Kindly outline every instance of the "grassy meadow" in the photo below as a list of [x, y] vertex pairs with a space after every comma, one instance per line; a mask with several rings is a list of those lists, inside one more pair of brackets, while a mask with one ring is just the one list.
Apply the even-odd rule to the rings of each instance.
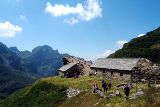
[[[101, 83], [102, 78], [97, 76], [86, 77], [82, 77], [77, 79], [71, 78], [62, 78], [57, 76], [55, 77], [44, 78], [39, 80], [30, 86], [27, 87], [16, 92], [7, 98], [7, 99], [0, 102], [0, 107], [159, 107], [160, 105], [160, 90], [155, 88], [149, 88], [148, 90], [147, 84], [139, 84], [137, 85], [137, 89], [141, 89], [145, 92], [144, 96], [134, 100], [130, 100], [126, 101], [123, 89], [117, 88], [116, 86], [122, 83], [126, 83], [127, 82], [121, 81], [112, 80], [112, 87], [108, 92], [108, 94], [117, 91], [115, 90], [119, 90], [122, 96], [118, 96], [110, 98], [101, 98], [99, 95], [92, 93], [92, 87], [95, 82], [98, 83], [100, 89], [101, 88], [102, 90]], [[80, 94], [76, 96], [68, 99], [65, 91], [68, 87], [77, 88], [84, 91], [80, 93]], [[130, 96], [131, 95], [136, 92], [136, 84], [133, 84], [133, 89], [132, 87]], [[107, 80], [108, 83], [111, 80]], [[151, 86], [154, 87], [154, 85]]]

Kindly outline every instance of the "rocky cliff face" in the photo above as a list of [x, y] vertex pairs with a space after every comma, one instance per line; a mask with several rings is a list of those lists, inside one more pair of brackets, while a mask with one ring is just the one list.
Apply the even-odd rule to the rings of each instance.
[[50, 47], [45, 45], [46, 46], [41, 46], [34, 48], [32, 52], [26, 51], [19, 51], [16, 47], [12, 47], [8, 48], [7, 46], [0, 42], [0, 93], [10, 94], [18, 89], [23, 87], [31, 83], [35, 80], [44, 76], [49, 76], [56, 75], [58, 74], [57, 69], [58, 69], [63, 65], [62, 56], [58, 51], [59, 50], [54, 50]]
[[27, 85], [32, 82], [37, 78], [40, 78], [34, 74], [32, 74], [28, 72], [26, 72], [23, 68], [22, 64], [21, 63], [21, 58], [15, 53], [19, 51], [16, 50], [16, 48], [12, 48], [12, 51], [5, 45], [2, 43], [0, 43], [0, 93], [9, 94], [20, 88], [21, 88]]
[[40, 75], [45, 76], [57, 75], [57, 69], [59, 69], [62, 65], [63, 67], [62, 55], [57, 51], [59, 50], [54, 50], [50, 47], [46, 45], [42, 46], [41, 46], [34, 48], [28, 57], [24, 57], [22, 60], [22, 63], [25, 68], [32, 72], [36, 73]]
[[21, 58], [22, 65], [25, 70], [29, 72], [37, 74], [42, 76], [46, 76], [57, 75], [57, 69], [59, 69], [62, 65], [63, 67], [62, 55], [57, 51], [59, 50], [54, 50], [49, 46], [45, 45], [43, 46], [39, 46], [33, 49], [32, 52], [25, 50], [27, 51], [20, 51], [15, 47], [11, 47], [9, 48], [10, 50], [11, 51]]
[[0, 43], [0, 65], [2, 65], [9, 68], [18, 70], [22, 70], [21, 61], [21, 60], [14, 52], [10, 51], [8, 47], [2, 43]]

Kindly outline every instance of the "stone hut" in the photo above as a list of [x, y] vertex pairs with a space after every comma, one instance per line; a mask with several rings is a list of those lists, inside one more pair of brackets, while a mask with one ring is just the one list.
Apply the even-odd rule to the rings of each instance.
[[139, 73], [140, 71], [140, 66], [148, 66], [152, 64], [149, 60], [142, 58], [99, 58], [101, 59], [97, 59], [91, 66], [92, 73], [99, 75], [104, 75], [108, 77], [123, 78], [127, 80], [130, 80], [134, 73], [138, 71]]
[[88, 76], [90, 71], [91, 71], [90, 66], [92, 63], [91, 61], [87, 61], [82, 58], [80, 58], [72, 56], [64, 56], [63, 58], [63, 62], [64, 66], [67, 65], [71, 63], [74, 64], [72, 63], [77, 63], [77, 67], [76, 68], [80, 73], [80, 75]]
[[78, 66], [78, 63], [76, 62], [72, 62], [74, 63], [70, 63], [66, 65], [65, 65], [58, 70], [59, 71], [59, 75], [62, 77], [75, 77], [75, 75], [79, 75], [80, 74]]

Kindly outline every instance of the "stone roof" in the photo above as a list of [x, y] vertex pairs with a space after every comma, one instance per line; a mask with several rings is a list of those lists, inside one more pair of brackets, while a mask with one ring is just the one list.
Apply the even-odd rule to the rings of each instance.
[[107, 69], [122, 70], [129, 70], [129, 71], [133, 69], [133, 68], [137, 66], [137, 64], [140, 59], [141, 58], [99, 58], [101, 59], [97, 59], [91, 66], [91, 68], [103, 68]]
[[58, 70], [63, 72], [66, 71], [77, 64], [77, 62], [72, 62], [74, 63], [70, 63], [61, 67], [61, 68]]

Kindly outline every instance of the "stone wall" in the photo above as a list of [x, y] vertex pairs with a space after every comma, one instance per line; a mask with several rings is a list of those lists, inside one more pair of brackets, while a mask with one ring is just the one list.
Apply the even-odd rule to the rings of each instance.
[[[131, 70], [133, 71], [126, 71], [112, 70], [100, 69], [92, 68], [92, 72], [94, 75], [96, 71], [96, 75], [100, 75], [106, 78], [121, 80], [130, 80], [134, 82], [138, 81], [139, 82], [145, 81], [147, 82], [149, 77], [151, 77], [151, 82], [160, 83], [160, 65], [156, 64], [154, 64], [150, 61], [144, 58], [141, 58], [138, 62], [136, 66]], [[120, 76], [120, 72], [124, 72], [123, 75], [124, 76]], [[111, 72], [113, 72], [113, 75], [111, 75]], [[129, 74], [126, 73], [128, 72]]]
[[105, 74], [104, 72], [102, 76], [105, 78], [115, 79], [121, 81], [122, 80], [123, 81], [127, 81], [131, 79], [131, 74], [119, 73], [121, 72], [114, 70], [116, 71], [106, 71]]
[[90, 67], [92, 63], [91, 61], [87, 61], [82, 58], [80, 58], [72, 56], [66, 56], [63, 58], [69, 62], [67, 63], [78, 62], [78, 68], [81, 73], [81, 75], [83, 75], [88, 76], [91, 71]]
[[150, 77], [151, 82], [154, 83], [160, 83], [160, 65], [152, 63], [152, 62], [146, 59], [142, 58], [141, 59], [137, 64], [137, 68], [136, 66], [135, 71], [133, 74], [133, 78], [132, 76], [133, 81], [144, 82], [148, 82], [148, 81]]
[[[131, 80], [131, 74], [128, 73], [128, 74], [125, 72], [129, 72], [131, 71], [126, 71], [112, 70], [106, 70], [100, 69], [102, 70], [98, 69], [92, 69], [92, 73], [95, 75], [98, 75], [104, 77], [102, 78], [111, 79], [124, 80], [126, 81]], [[122, 76], [121, 74], [122, 72]]]

